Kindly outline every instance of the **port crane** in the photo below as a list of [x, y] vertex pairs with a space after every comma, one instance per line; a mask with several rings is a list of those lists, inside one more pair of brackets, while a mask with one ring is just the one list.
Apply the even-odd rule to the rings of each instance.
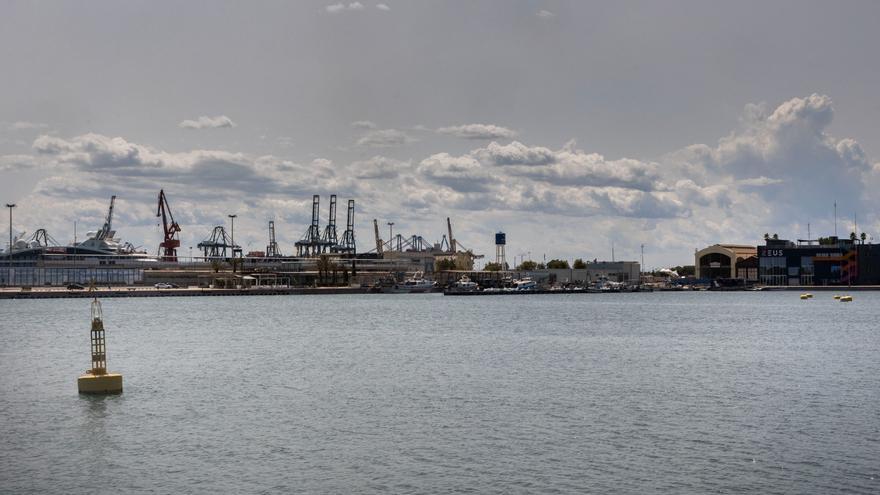
[[335, 252], [356, 254], [356, 244], [354, 234], [354, 213], [355, 203], [354, 199], [348, 200], [347, 215], [346, 229], [343, 234], [341, 243], [333, 248]]
[[275, 233], [275, 224], [273, 220], [268, 221], [269, 227], [269, 242], [266, 249], [266, 257], [277, 257], [282, 256], [277, 243]]
[[[181, 245], [177, 234], [182, 230], [174, 219], [167, 201], [164, 190], [160, 190], [158, 197], [157, 217], [161, 217], [163, 226], [164, 240], [159, 246], [163, 261], [177, 262], [177, 248]], [[112, 213], [112, 201], [111, 203], [111, 215]]]

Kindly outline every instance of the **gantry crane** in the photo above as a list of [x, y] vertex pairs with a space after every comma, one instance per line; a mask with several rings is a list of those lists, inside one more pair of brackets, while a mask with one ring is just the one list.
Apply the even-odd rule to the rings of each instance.
[[[162, 261], [177, 262], [177, 249], [180, 245], [178, 234], [182, 229], [174, 219], [167, 201], [164, 190], [160, 190], [158, 197], [157, 217], [161, 217], [163, 226], [164, 238], [163, 242], [159, 245]], [[111, 204], [111, 214], [112, 212], [112, 202]]]

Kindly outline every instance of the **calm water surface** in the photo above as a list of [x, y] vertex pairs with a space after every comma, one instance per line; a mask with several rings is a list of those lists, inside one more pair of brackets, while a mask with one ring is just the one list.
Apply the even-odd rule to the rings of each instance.
[[88, 300], [0, 301], [0, 491], [7, 493], [118, 493], [148, 491], [163, 493], [408, 493], [465, 491], [489, 493], [880, 493], [880, 293], [858, 293], [851, 304], [835, 302], [827, 292], [802, 302], [796, 293], [676, 293], [452, 298], [438, 295], [397, 295], [111, 299], [103, 301], [110, 370], [124, 373], [125, 394], [103, 398], [80, 397], [75, 378], [88, 367]]

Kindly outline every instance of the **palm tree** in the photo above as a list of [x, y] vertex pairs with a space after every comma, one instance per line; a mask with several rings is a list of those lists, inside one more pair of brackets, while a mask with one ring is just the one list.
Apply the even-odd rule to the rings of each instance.
[[862, 232], [860, 236], [861, 242], [861, 244], [864, 244], [866, 240], [867, 236], [865, 232]]

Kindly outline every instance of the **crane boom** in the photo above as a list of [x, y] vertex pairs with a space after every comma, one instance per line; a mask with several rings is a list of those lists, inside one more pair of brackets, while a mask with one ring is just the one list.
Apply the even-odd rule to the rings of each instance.
[[453, 236], [452, 230], [451, 221], [449, 217], [447, 217], [448, 237], [450, 252], [454, 253], [457, 252], [457, 245], [456, 241]]
[[99, 240], [103, 240], [111, 238], [113, 234], [112, 227], [112, 218], [113, 214], [116, 195], [112, 195], [110, 204], [107, 216], [101, 230], [96, 234], [95, 238]]
[[383, 243], [381, 238], [379, 234], [379, 229], [377, 219], [374, 219], [374, 231], [376, 246], [376, 250], [377, 254], [381, 256], [383, 253]]
[[182, 230], [174, 219], [167, 201], [164, 190], [160, 190], [156, 216], [162, 218], [163, 229], [164, 237], [163, 241], [159, 246], [163, 261], [177, 262], [177, 248], [180, 244], [177, 234]]

